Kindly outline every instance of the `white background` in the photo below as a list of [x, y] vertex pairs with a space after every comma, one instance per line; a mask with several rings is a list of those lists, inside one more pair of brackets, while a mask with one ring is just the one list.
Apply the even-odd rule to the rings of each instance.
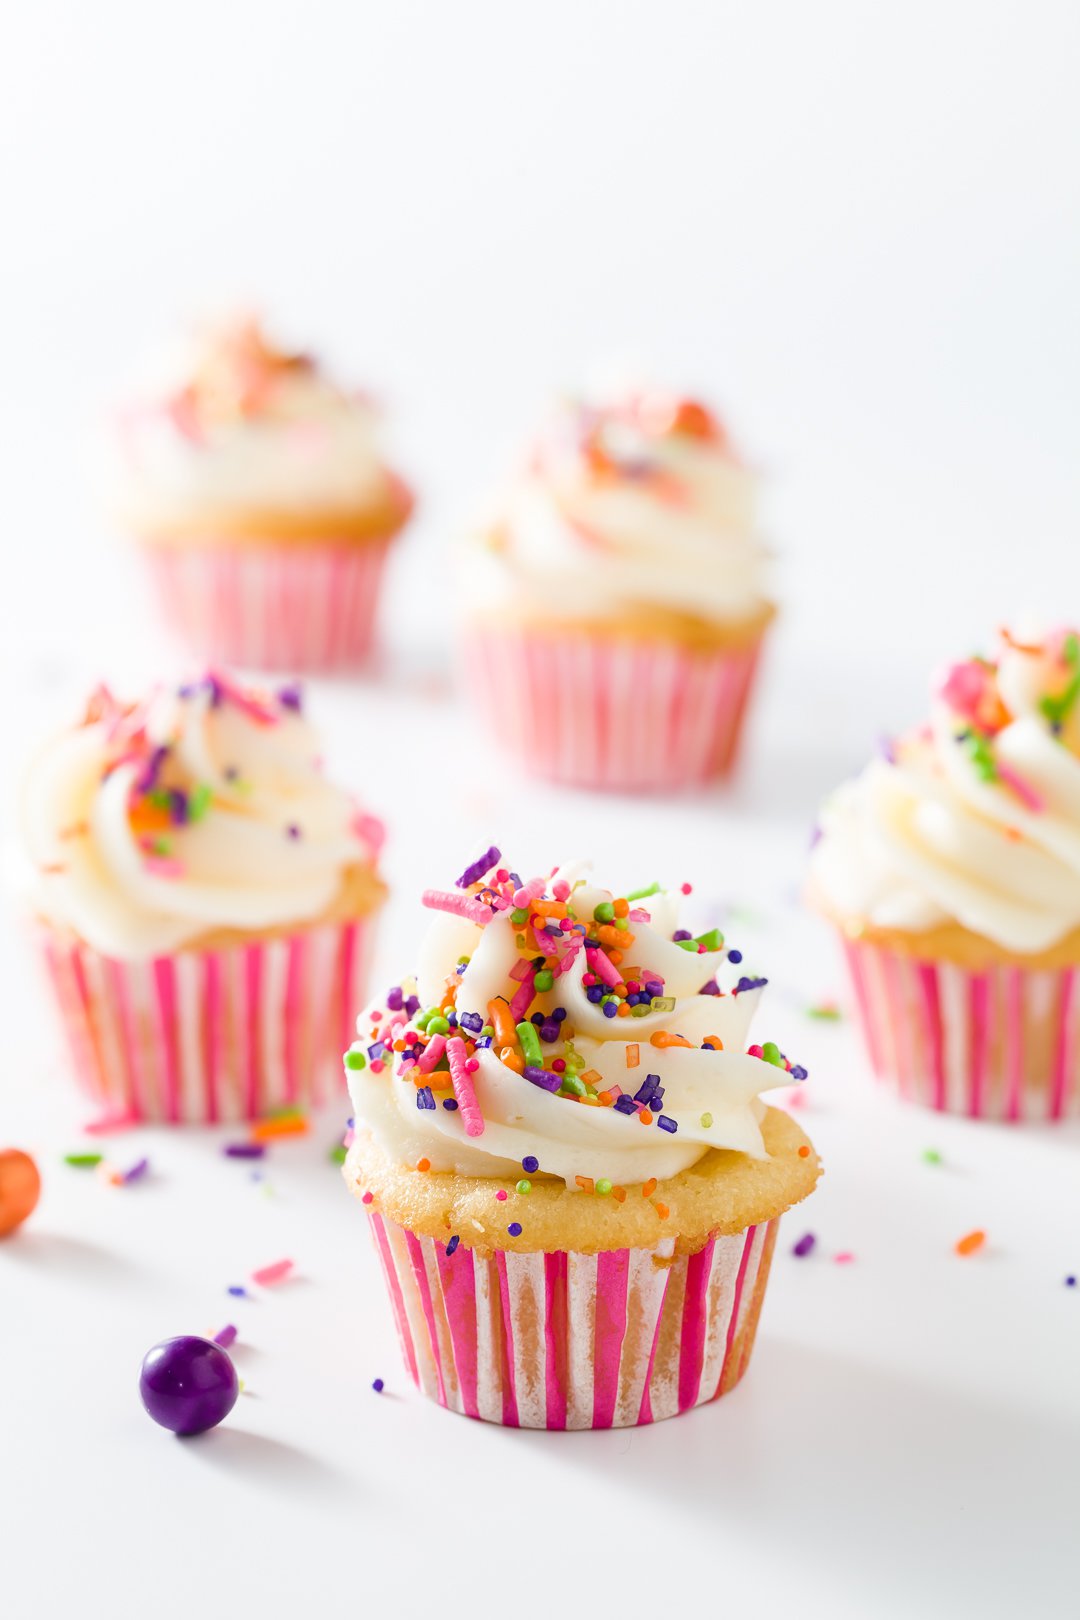
[[[745, 931], [776, 978], [767, 1023], [813, 1070], [806, 1120], [830, 1167], [821, 1192], [786, 1228], [750, 1380], [729, 1401], [646, 1434], [527, 1437], [461, 1423], [406, 1393], [362, 1226], [324, 1157], [336, 1124], [272, 1156], [270, 1198], [198, 1136], [144, 1136], [108, 1151], [153, 1157], [154, 1179], [121, 1194], [58, 1164], [83, 1139], [13, 931], [5, 926], [0, 1136], [40, 1154], [48, 1190], [31, 1228], [0, 1250], [0, 1574], [12, 1615], [262, 1614], [584, 1609], [615, 1614], [703, 1604], [867, 1617], [1076, 1613], [1072, 1530], [1080, 1404], [1080, 1296], [1062, 1283], [1080, 1264], [1075, 1130], [1009, 1133], [902, 1113], [871, 1091], [849, 1027], [810, 1024], [802, 1009], [840, 986], [827, 940], [791, 907], [815, 800], [889, 728], [919, 716], [929, 670], [1020, 610], [1078, 619], [1080, 12], [1070, 4], [318, 4], [71, 4], [12, 12], [0, 50], [3, 536], [0, 636], [5, 831], [15, 802], [15, 763], [96, 674], [147, 678], [175, 658], [144, 619], [138, 586], [89, 501], [81, 444], [140, 351], [189, 314], [247, 301], [386, 400], [392, 447], [423, 501], [391, 578], [389, 653], [380, 683], [315, 691], [337, 773], [392, 822], [385, 973], [409, 961], [416, 889], [460, 866], [462, 845], [492, 833], [537, 867], [576, 850], [598, 852], [616, 880], [696, 877], [703, 901], [751, 908]], [[598, 801], [517, 785], [451, 702], [438, 591], [450, 542], [550, 391], [615, 358], [713, 398], [770, 480], [767, 513], [783, 607], [746, 770], [735, 790], [676, 806]], [[139, 1412], [133, 1369], [156, 1337], [221, 1325], [228, 1281], [292, 1252], [305, 1279], [246, 1309], [240, 1365], [251, 1390], [225, 1429], [192, 1446], [172, 1442]], [[447, 768], [437, 817], [404, 789], [416, 750]], [[961, 1263], [951, 1243], [976, 1224], [992, 1234], [987, 1254]], [[787, 1253], [806, 1226], [820, 1237], [810, 1262]]]

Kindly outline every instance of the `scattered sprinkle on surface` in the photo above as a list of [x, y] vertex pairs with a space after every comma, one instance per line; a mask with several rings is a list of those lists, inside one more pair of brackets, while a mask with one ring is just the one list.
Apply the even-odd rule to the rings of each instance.
[[816, 1244], [816, 1236], [811, 1232], [807, 1232], [792, 1246], [792, 1253], [795, 1257], [802, 1258], [809, 1256]]
[[974, 1229], [958, 1239], [955, 1245], [955, 1252], [962, 1257], [970, 1256], [980, 1250], [986, 1242], [986, 1232], [980, 1229]]

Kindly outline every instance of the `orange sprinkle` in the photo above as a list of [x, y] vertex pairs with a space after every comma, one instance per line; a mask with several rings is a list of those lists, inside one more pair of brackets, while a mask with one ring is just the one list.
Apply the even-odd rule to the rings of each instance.
[[986, 1240], [986, 1234], [984, 1230], [977, 1229], [968, 1233], [955, 1243], [955, 1252], [961, 1256], [968, 1256], [978, 1251], [984, 1244]]
[[601, 944], [614, 949], [624, 950], [630, 947], [634, 942], [634, 936], [626, 931], [620, 930], [611, 925], [604, 925], [598, 930], [597, 937]]
[[626, 1190], [624, 1187], [613, 1185], [611, 1191], [612, 1197], [620, 1204], [626, 1200]]
[[617, 1009], [617, 1016], [622, 1017], [630, 1016], [631, 1011], [629, 1005], [624, 1002], [621, 1002]]
[[810, 1149], [808, 1145], [804, 1144], [798, 1148], [798, 1156], [802, 1158], [807, 1158], [810, 1153]]
[[605, 1090], [598, 1093], [597, 1101], [604, 1106], [609, 1106], [613, 1105], [614, 1099], [614, 1095], [611, 1091]]
[[709, 1035], [704, 1038], [703, 1045], [715, 1050], [724, 1050], [723, 1043], [720, 1037], [713, 1035]]
[[520, 1053], [509, 1047], [505, 1047], [500, 1052], [500, 1059], [503, 1064], [519, 1075], [523, 1073], [525, 1067], [523, 1058]]
[[637, 1067], [640, 1062], [640, 1052], [639, 1043], [628, 1043], [626, 1047], [626, 1067], [631, 1068]]
[[563, 902], [535, 900], [530, 905], [531, 913], [537, 915], [548, 918], [564, 919], [567, 915], [567, 908]]
[[650, 1044], [661, 1049], [668, 1047], [672, 1042], [672, 1038], [666, 1031], [660, 1030], [652, 1034], [650, 1038]]
[[417, 1161], [416, 1167], [417, 1171], [426, 1172], [430, 1170], [430, 1162], [425, 1156]]
[[488, 1009], [489, 1020], [495, 1032], [496, 1038], [500, 1045], [513, 1048], [517, 1043], [516, 1027], [507, 1002], [504, 998], [498, 997], [489, 1002]]
[[251, 1138], [253, 1142], [259, 1143], [279, 1138], [306, 1134], [309, 1128], [307, 1119], [301, 1115], [286, 1115], [253, 1121], [251, 1128]]
[[587, 1193], [594, 1193], [594, 1184], [593, 1179], [579, 1175], [575, 1177], [576, 1185]]
[[652, 1124], [653, 1114], [649, 1109], [643, 1107], [639, 1112], [637, 1116], [640, 1124], [647, 1125]]
[[668, 1206], [661, 1202], [657, 1202], [654, 1206], [658, 1215], [661, 1220], [666, 1220], [670, 1212]]
[[602, 1079], [602, 1075], [597, 1071], [593, 1069], [589, 1069], [582, 1072], [579, 1077], [584, 1084], [591, 1086], [596, 1086]]
[[651, 1197], [657, 1186], [657, 1181], [655, 1177], [645, 1182], [642, 1187], [642, 1196], [647, 1199]]
[[621, 965], [623, 958], [623, 953], [616, 949], [611, 949], [608, 953], [609, 959], [613, 966], [618, 967]]
[[630, 906], [628, 900], [622, 898], [614, 901], [613, 906], [614, 915], [618, 918], [625, 918], [629, 916]]

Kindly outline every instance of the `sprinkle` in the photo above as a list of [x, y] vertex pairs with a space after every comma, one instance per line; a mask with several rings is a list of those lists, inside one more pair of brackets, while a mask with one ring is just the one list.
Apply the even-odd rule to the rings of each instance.
[[509, 1005], [510, 1015], [516, 1021], [523, 1020], [534, 998], [536, 969], [529, 963], [525, 977], [522, 980]]
[[594, 1193], [594, 1183], [592, 1179], [578, 1174], [575, 1178], [576, 1185], [583, 1191], [590, 1194]]
[[673, 1134], [677, 1132], [677, 1122], [671, 1117], [661, 1114], [656, 1121], [658, 1127], [668, 1133]]
[[955, 1252], [960, 1256], [968, 1256], [978, 1251], [985, 1244], [986, 1234], [984, 1230], [976, 1229], [962, 1236], [955, 1244]]
[[338, 1165], [344, 1164], [347, 1156], [347, 1150], [343, 1144], [338, 1144], [330, 1148], [328, 1155], [329, 1159], [334, 1163]]
[[352, 1046], [344, 1055], [344, 1065], [346, 1070], [359, 1071], [365, 1069], [368, 1061], [359, 1046]]
[[633, 1068], [638, 1066], [640, 1062], [640, 1048], [637, 1042], [627, 1043], [625, 1057], [626, 1068]]
[[465, 1045], [461, 1036], [455, 1036], [446, 1043], [446, 1050], [454, 1092], [461, 1112], [466, 1135], [475, 1139], [483, 1134], [485, 1126], [467, 1064]]
[[417, 1068], [424, 1073], [429, 1073], [433, 1071], [442, 1057], [446, 1049], [447, 1043], [445, 1035], [441, 1033], [435, 1033], [429, 1040], [427, 1045], [417, 1061]]
[[369, 1191], [367, 1191], [362, 1195], [361, 1202], [366, 1205], [370, 1205], [373, 1201], [373, 1194]]
[[263, 1286], [269, 1286], [277, 1283], [285, 1279], [293, 1269], [294, 1263], [292, 1259], [283, 1259], [254, 1271], [251, 1275], [253, 1281]]
[[484, 927], [492, 919], [493, 913], [489, 908], [469, 896], [455, 894], [449, 891], [427, 890], [421, 896], [422, 904], [429, 909], [434, 909], [458, 916]]
[[381, 1377], [377, 1377], [372, 1382], [372, 1389], [375, 1393], [380, 1394], [384, 1391], [385, 1385], [384, 1381]]
[[308, 1132], [309, 1127], [307, 1118], [299, 1114], [284, 1114], [252, 1122], [251, 1130], [253, 1143], [261, 1143], [278, 1138], [303, 1135]]
[[521, 1235], [522, 1227], [520, 1223], [515, 1221], [509, 1224], [507, 1230], [509, 1235], [513, 1237], [517, 1237]]
[[854, 1262], [855, 1258], [854, 1252], [846, 1251], [840, 1251], [834, 1257], [834, 1262], [838, 1264], [848, 1264]]
[[651, 1197], [657, 1186], [657, 1179], [654, 1177], [646, 1181], [642, 1187], [642, 1196], [647, 1199]]
[[122, 1184], [128, 1184], [140, 1180], [147, 1174], [150, 1166], [149, 1159], [144, 1157], [133, 1164], [121, 1177]]
[[517, 1182], [515, 1191], [520, 1195], [528, 1195], [532, 1189], [532, 1182], [524, 1178]]
[[429, 1086], [418, 1087], [416, 1095], [416, 1106], [419, 1111], [433, 1111], [436, 1106], [432, 1091]]
[[649, 897], [662, 891], [659, 883], [655, 881], [648, 886], [627, 894], [626, 899], [631, 902], [637, 900]]
[[527, 1067], [543, 1069], [543, 1056], [535, 1026], [527, 1021], [522, 1021], [516, 1025], [516, 1031]]
[[247, 1290], [241, 1285], [230, 1285], [227, 1290], [228, 1294], [233, 1297], [243, 1298], [247, 1298]]
[[71, 1153], [64, 1155], [63, 1162], [69, 1166], [77, 1168], [93, 1168], [102, 1162], [103, 1156], [99, 1153], [89, 1153]]
[[804, 1144], [799, 1147], [797, 1151], [800, 1158], [805, 1158], [809, 1157], [810, 1151], [810, 1147], [806, 1144]]
[[422, 1157], [417, 1162], [415, 1167], [418, 1172], [424, 1173], [430, 1171], [431, 1166], [429, 1158]]
[[658, 1201], [654, 1207], [660, 1219], [665, 1220], [669, 1217], [670, 1211], [667, 1205]]
[[502, 1202], [507, 1200], [508, 1195], [505, 1189], [500, 1188], [497, 1189], [495, 1194], [496, 1200]]
[[213, 1342], [223, 1348], [228, 1349], [233, 1345], [239, 1333], [235, 1325], [228, 1324], [215, 1335]]
[[602, 1196], [608, 1196], [612, 1191], [612, 1184], [610, 1179], [602, 1178], [595, 1181], [595, 1193]]
[[713, 1124], [713, 1117], [711, 1113], [705, 1112], [700, 1117], [700, 1124], [703, 1129], [710, 1129]]
[[1077, 1287], [1077, 1276], [1070, 1274], [1065, 1277], [1064, 1282], [1066, 1287], [1073, 1288]]
[[811, 1232], [807, 1232], [793, 1245], [792, 1253], [795, 1257], [803, 1258], [809, 1255], [816, 1245], [816, 1236]]
[[446, 1244], [445, 1251], [447, 1258], [451, 1257], [457, 1249], [460, 1242], [460, 1238], [458, 1234], [453, 1234]]
[[501, 851], [495, 846], [490, 846], [484, 854], [471, 864], [456, 881], [456, 887], [460, 889], [467, 889], [474, 883], [482, 879], [499, 860]]
[[539, 1161], [535, 1156], [527, 1155], [522, 1161], [522, 1167], [528, 1175], [535, 1173], [539, 1168]]
[[223, 1149], [223, 1153], [226, 1157], [248, 1160], [265, 1157], [266, 1149], [265, 1145], [259, 1142], [235, 1142], [226, 1144]]
[[822, 1021], [838, 1021], [841, 1017], [841, 1013], [836, 1003], [832, 1001], [826, 1001], [807, 1008], [806, 1015], [811, 1018]]
[[921, 1155], [924, 1162], [929, 1165], [935, 1166], [940, 1165], [943, 1161], [943, 1157], [939, 1150], [932, 1148], [925, 1148]]

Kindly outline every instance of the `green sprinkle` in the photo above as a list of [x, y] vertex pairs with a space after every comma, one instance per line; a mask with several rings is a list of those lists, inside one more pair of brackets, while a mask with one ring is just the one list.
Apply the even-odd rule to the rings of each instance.
[[468, 955], [462, 955], [457, 960], [457, 966], [462, 967], [467, 967], [472, 958]]
[[587, 1089], [583, 1082], [575, 1075], [565, 1074], [560, 1091], [579, 1097], [587, 1096]]
[[154, 855], [160, 857], [168, 857], [172, 851], [172, 840], [166, 837], [158, 837], [151, 842], [151, 850]]
[[529, 916], [528, 910], [523, 908], [513, 908], [510, 913], [511, 922], [516, 927], [522, 927], [527, 923]]
[[700, 1115], [700, 1124], [703, 1129], [711, 1129], [713, 1122], [713, 1116], [707, 1112]]
[[168, 790], [160, 788], [153, 788], [146, 795], [148, 802], [156, 808], [167, 811], [171, 808], [171, 798]]
[[820, 1021], [839, 1021], [841, 1017], [840, 1009], [832, 1002], [825, 1002], [818, 1005], [809, 1007], [807, 1011], [807, 1016]]
[[494, 1036], [494, 1030], [492, 1026], [485, 1024], [480, 1031], [481, 1038]]
[[685, 940], [673, 941], [685, 951], [697, 954], [698, 947], [696, 939], [689, 939]]
[[1080, 694], [1080, 673], [1076, 673], [1062, 693], [1056, 696], [1045, 696], [1040, 701], [1040, 710], [1051, 724], [1060, 727], [1064, 723]]
[[612, 1189], [612, 1184], [610, 1180], [603, 1178], [596, 1181], [594, 1185], [594, 1189], [596, 1193], [602, 1196], [610, 1194]]
[[625, 898], [630, 902], [640, 899], [646, 898], [660, 892], [661, 887], [659, 883], [655, 881], [648, 886], [627, 894]]
[[532, 1189], [532, 1184], [530, 1180], [526, 1179], [520, 1179], [516, 1185], [516, 1192], [521, 1195], [526, 1195], [530, 1193]]
[[78, 1152], [64, 1155], [63, 1162], [71, 1167], [82, 1168], [93, 1168], [102, 1162], [103, 1154], [91, 1152]]
[[627, 918], [616, 917], [614, 920], [614, 926], [619, 931], [626, 932], [629, 928], [629, 923]]
[[1070, 631], [1064, 641], [1062, 650], [1065, 660], [1070, 666], [1075, 668], [1080, 662], [1080, 639], [1075, 632]]
[[344, 1163], [348, 1152], [342, 1143], [330, 1148], [328, 1156], [331, 1162], [340, 1165]]
[[542, 969], [536, 972], [534, 980], [534, 987], [537, 992], [549, 991], [553, 988], [554, 980], [554, 975], [549, 969]]
[[359, 1071], [365, 1069], [367, 1065], [366, 1055], [357, 1047], [351, 1047], [344, 1055], [344, 1065], [347, 1070]]
[[210, 807], [213, 791], [209, 784], [201, 783], [195, 787], [190, 796], [188, 804], [188, 820], [193, 823], [200, 821], [205, 815]]
[[713, 928], [697, 938], [694, 943], [708, 951], [716, 951], [722, 948], [724, 943], [724, 937], [718, 928]]
[[650, 1007], [641, 1003], [636, 1003], [630, 1010], [630, 1017], [644, 1017], [651, 1011]]
[[762, 1056], [765, 1061], [775, 1066], [781, 1066], [783, 1061], [779, 1047], [773, 1042], [769, 1041], [762, 1044]]
[[429, 1018], [427, 1026], [427, 1033], [431, 1035], [440, 1034], [445, 1035], [449, 1033], [451, 1027], [447, 1019], [439, 1013]]
[[655, 1012], [662, 1012], [673, 1011], [675, 1007], [675, 998], [664, 996], [652, 997], [649, 1010]]
[[528, 1021], [523, 1021], [516, 1026], [517, 1033], [525, 1060], [526, 1066], [543, 1068], [543, 1056], [535, 1025]]
[[928, 1148], [923, 1151], [922, 1156], [924, 1162], [929, 1165], [939, 1165], [943, 1162], [941, 1152], [934, 1148]]
[[612, 902], [601, 902], [595, 907], [593, 915], [595, 921], [602, 923], [612, 923], [615, 919], [614, 908]]

